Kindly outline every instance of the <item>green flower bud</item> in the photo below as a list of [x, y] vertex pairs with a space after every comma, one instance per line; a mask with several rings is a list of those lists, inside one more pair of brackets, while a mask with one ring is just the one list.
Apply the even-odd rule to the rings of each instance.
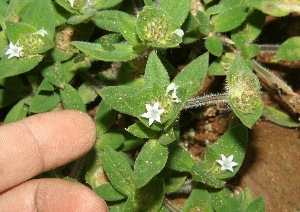
[[151, 46], [161, 48], [165, 48], [178, 46], [182, 39], [182, 33], [178, 25], [174, 24], [169, 16], [164, 10], [154, 7], [144, 7], [143, 11], [139, 13], [137, 21], [137, 33], [141, 40]]

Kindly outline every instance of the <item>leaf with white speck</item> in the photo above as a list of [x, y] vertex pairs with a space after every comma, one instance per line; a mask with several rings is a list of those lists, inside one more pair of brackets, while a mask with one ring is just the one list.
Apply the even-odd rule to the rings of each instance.
[[168, 148], [162, 145], [156, 140], [149, 140], [143, 147], [136, 160], [135, 164], [134, 173], [134, 177], [135, 181], [139, 188], [145, 185], [156, 175], [163, 169], [167, 161], [168, 155]]

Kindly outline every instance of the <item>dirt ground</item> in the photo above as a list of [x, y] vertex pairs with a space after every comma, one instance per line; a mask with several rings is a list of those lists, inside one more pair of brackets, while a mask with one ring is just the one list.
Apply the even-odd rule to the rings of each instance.
[[299, 170], [300, 166], [300, 146], [299, 129], [294, 129], [284, 128], [265, 121], [259, 121], [250, 132], [250, 141], [245, 160], [236, 178], [238, 179], [241, 187], [249, 186], [253, 192], [254, 197], [263, 196], [266, 203], [266, 211], [274, 212], [275, 211], [281, 212], [286, 211], [300, 211], [300, 174]]

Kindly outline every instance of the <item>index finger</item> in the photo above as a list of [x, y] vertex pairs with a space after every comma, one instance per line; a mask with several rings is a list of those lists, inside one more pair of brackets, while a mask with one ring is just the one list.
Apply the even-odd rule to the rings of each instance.
[[35, 176], [40, 173], [65, 164], [73, 160], [82, 156], [90, 150], [95, 142], [96, 133], [94, 123], [88, 115], [77, 111], [58, 111], [35, 115], [14, 123], [8, 124], [0, 127], [0, 193]]

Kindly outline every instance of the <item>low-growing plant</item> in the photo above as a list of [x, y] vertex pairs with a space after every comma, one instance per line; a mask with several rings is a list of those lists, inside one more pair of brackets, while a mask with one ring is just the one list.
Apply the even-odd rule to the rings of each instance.
[[[249, 188], [237, 194], [231, 190], [227, 183], [238, 171], [243, 163], [248, 143], [248, 131], [262, 115], [280, 125], [299, 128], [299, 124], [277, 109], [262, 105], [260, 80], [267, 84], [278, 93], [279, 97], [294, 113], [299, 113], [299, 96], [283, 81], [257, 62], [256, 57], [260, 51], [271, 51], [276, 54], [272, 62], [299, 60], [300, 37], [291, 37], [280, 45], [260, 45], [255, 42], [262, 31], [267, 15], [279, 17], [286, 16], [293, 12], [299, 12], [299, 5], [293, 1], [263, 0], [155, 0], [51, 0], [0, 0], [0, 108], [10, 108], [5, 118], [4, 123], [13, 122], [34, 114], [55, 110], [72, 109], [86, 112], [97, 104], [97, 111], [94, 118], [97, 130], [97, 142], [93, 150], [85, 157], [67, 166], [71, 178], [88, 183], [91, 188], [106, 201], [112, 211], [176, 211], [180, 210], [167, 198], [174, 193], [184, 193], [189, 195], [181, 211], [264, 211], [265, 205], [263, 198], [253, 199]], [[180, 115], [183, 111], [211, 104], [225, 104], [231, 109], [234, 115], [225, 134], [207, 148], [203, 160], [196, 160], [180, 144]], [[222, 92], [198, 96], [208, 75], [226, 78]], [[59, 170], [54, 170], [43, 175], [49, 176], [56, 171], [56, 176], [63, 177]], [[173, 67], [181, 63], [177, 60], [185, 61], [184, 67], [180, 70]]]

